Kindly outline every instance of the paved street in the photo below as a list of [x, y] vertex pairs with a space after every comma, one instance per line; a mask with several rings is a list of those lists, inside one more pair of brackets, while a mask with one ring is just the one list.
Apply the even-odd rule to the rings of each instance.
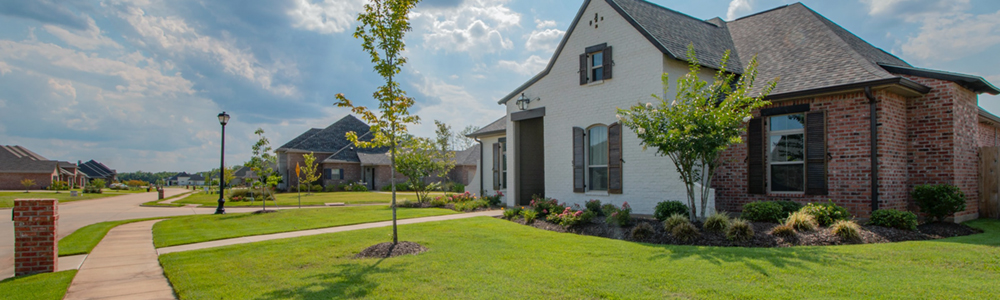
[[[155, 192], [117, 196], [92, 200], [86, 200], [67, 203], [59, 205], [59, 235], [60, 239], [87, 225], [107, 221], [122, 220], [142, 218], [214, 213], [215, 207], [198, 208], [184, 207], [139, 207], [143, 203], [155, 200], [157, 196]], [[0, 235], [0, 280], [13, 276], [14, 270], [14, 238], [12, 216], [12, 209], [0, 209]], [[169, 188], [165, 190], [165, 197], [185, 193], [185, 189], [173, 189]], [[227, 208], [227, 212], [250, 212], [260, 209], [253, 207], [248, 208]], [[29, 197], [37, 197], [33, 194]]]

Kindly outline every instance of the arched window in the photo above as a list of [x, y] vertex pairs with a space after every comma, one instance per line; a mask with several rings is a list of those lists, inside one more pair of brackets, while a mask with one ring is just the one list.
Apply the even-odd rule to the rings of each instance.
[[608, 191], [608, 127], [603, 125], [595, 125], [587, 129], [587, 174], [589, 190], [598, 191]]

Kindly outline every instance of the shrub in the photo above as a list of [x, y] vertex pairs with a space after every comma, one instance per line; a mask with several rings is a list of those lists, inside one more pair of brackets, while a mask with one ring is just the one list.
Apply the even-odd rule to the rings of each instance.
[[786, 216], [798, 211], [803, 207], [803, 205], [793, 201], [785, 200], [781, 200], [777, 201], [773, 201], [782, 207], [782, 210]]
[[503, 209], [503, 218], [507, 220], [511, 220], [519, 216], [520, 215], [522, 210], [520, 208], [514, 207], [516, 208], [507, 209]]
[[362, 182], [356, 182], [348, 185], [345, 189], [346, 191], [361, 192], [367, 192], [368, 190], [366, 183]]
[[488, 202], [481, 200], [474, 200], [472, 201], [460, 202], [455, 204], [455, 210], [466, 212], [472, 211], [477, 209], [482, 208], [488, 207]]
[[476, 200], [476, 199], [472, 194], [468, 192], [464, 192], [464, 193], [457, 194], [453, 194], [445, 198], [446, 201], [451, 203], [455, 203], [466, 202]]
[[501, 199], [503, 195], [504, 194], [500, 191], [496, 191], [498, 192], [495, 195], [491, 196], [483, 195], [482, 199], [488, 202], [490, 206], [499, 206], [501, 203]]
[[586, 209], [595, 213], [596, 215], [603, 216], [603, 213], [601, 209], [601, 204], [600, 200], [588, 200], [585, 204]]
[[674, 227], [684, 223], [690, 223], [690, 222], [686, 214], [675, 213], [667, 218], [663, 221], [665, 231], [672, 231]]
[[337, 191], [346, 191], [349, 185], [345, 183], [341, 183], [336, 185], [337, 187]]
[[565, 208], [560, 206], [557, 200], [548, 198], [533, 197], [530, 204], [534, 209], [538, 216], [544, 218], [550, 213], [561, 211]]
[[608, 215], [606, 221], [609, 224], [620, 226], [624, 226], [628, 225], [631, 221], [631, 209], [628, 203], [624, 202], [621, 208], [615, 208], [615, 211]]
[[829, 226], [839, 220], [846, 220], [851, 217], [846, 208], [837, 205], [831, 201], [824, 204], [810, 203], [804, 206], [800, 211], [803, 211], [808, 214], [812, 215], [820, 226]]
[[538, 215], [537, 211], [531, 210], [523, 210], [522, 209], [521, 214], [525, 221], [525, 224], [532, 224]]
[[[228, 197], [229, 201], [248, 201], [251, 195], [257, 200], [261, 200], [261, 193], [258, 191], [252, 191], [249, 189], [230, 189]], [[274, 196], [270, 194], [267, 195], [267, 200], [274, 200]]]
[[882, 209], [872, 212], [869, 222], [870, 225], [895, 228], [905, 230], [915, 230], [918, 224], [916, 215], [910, 212], [891, 209]]
[[83, 189], [83, 193], [97, 194], [101, 194], [102, 192], [102, 188], [105, 186], [106, 182], [102, 179], [96, 179], [86, 184]]
[[860, 226], [853, 221], [845, 220], [838, 220], [831, 226], [832, 232], [839, 237], [846, 240], [856, 240], [860, 239]]
[[409, 200], [405, 200], [398, 204], [399, 207], [408, 208], [416, 208], [420, 207], [420, 203]]
[[324, 192], [332, 192], [336, 191], [336, 185], [332, 184], [326, 185], [323, 189]]
[[606, 216], [611, 214], [617, 211], [618, 209], [616, 206], [610, 203], [608, 203], [600, 206], [601, 211], [601, 215]]
[[815, 218], [811, 215], [802, 211], [798, 211], [791, 214], [786, 220], [784, 224], [794, 229], [801, 231], [810, 231], [815, 230], [818, 224]]
[[49, 188], [51, 190], [61, 191], [62, 190], [67, 190], [69, 189], [68, 182], [64, 181], [57, 180], [52, 182]]
[[676, 201], [665, 201], [657, 203], [653, 217], [662, 222], [666, 220], [676, 214], [689, 215], [689, 210], [687, 206], [680, 202]]
[[730, 223], [730, 219], [727, 213], [723, 212], [723, 213], [716, 212], [716, 213], [706, 218], [706, 219], [703, 225], [705, 230], [715, 232], [724, 232], [728, 227]]
[[938, 184], [936, 185], [919, 185], [915, 187], [911, 194], [919, 207], [921, 212], [926, 214], [930, 217], [937, 221], [943, 221], [945, 217], [966, 209], [966, 201], [964, 193], [958, 187], [947, 184]]
[[795, 235], [796, 233], [796, 229], [792, 226], [787, 224], [783, 224], [781, 225], [775, 226], [771, 231], [771, 235], [783, 237], [790, 237]]
[[313, 192], [318, 192], [323, 190], [323, 188], [322, 186], [318, 184], [315, 184], [311, 186], [310, 191]]
[[729, 226], [726, 231], [726, 239], [733, 241], [745, 241], [751, 239], [754, 235], [754, 231], [752, 225], [748, 221], [738, 218], [731, 221]]
[[433, 207], [444, 207], [447, 203], [442, 197], [438, 197], [434, 199], [432, 199], [429, 203], [429, 205]]
[[451, 187], [451, 191], [456, 193], [460, 193], [465, 192], [465, 185], [460, 183], [454, 183]]
[[700, 236], [700, 233], [695, 225], [690, 222], [685, 222], [675, 225], [671, 231], [672, 235], [682, 241], [689, 241]]
[[742, 218], [753, 221], [764, 222], [775, 222], [779, 223], [788, 215], [784, 213], [782, 206], [776, 202], [772, 201], [756, 201], [744, 205], [743, 208]]
[[638, 224], [632, 229], [631, 234], [634, 239], [639, 240], [643, 240], [652, 237], [654, 230], [652, 226], [649, 223], [643, 222]]
[[566, 228], [589, 222], [595, 213], [587, 211], [574, 210], [569, 207], [565, 207], [561, 214], [548, 214], [547, 221], [558, 224]]

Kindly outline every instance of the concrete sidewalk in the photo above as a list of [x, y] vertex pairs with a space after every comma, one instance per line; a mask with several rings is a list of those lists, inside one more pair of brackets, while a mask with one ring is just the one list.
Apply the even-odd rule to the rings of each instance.
[[154, 220], [127, 224], [113, 228], [86, 258], [72, 282], [64, 299], [175, 299], [173, 291], [160, 266], [152, 241], [152, 226], [162, 220]]

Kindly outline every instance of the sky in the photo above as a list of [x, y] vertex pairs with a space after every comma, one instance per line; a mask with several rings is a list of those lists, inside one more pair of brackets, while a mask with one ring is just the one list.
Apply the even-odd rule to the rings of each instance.
[[[323, 128], [350, 113], [333, 105], [336, 93], [342, 93], [359, 105], [377, 106], [371, 94], [383, 82], [353, 35], [363, 0], [0, 0], [0, 145], [22, 145], [50, 159], [73, 161], [95, 159], [121, 172], [144, 171], [203, 171], [219, 166], [221, 134], [217, 116], [223, 110], [232, 116], [226, 128], [226, 163], [233, 166], [249, 159], [257, 128], [262, 128], [274, 149], [310, 128]], [[411, 112], [423, 118], [421, 124], [410, 128], [413, 135], [433, 136], [433, 120], [443, 120], [457, 131], [468, 125], [483, 126], [504, 115], [504, 109], [496, 102], [543, 69], [584, 0], [423, 0], [410, 15], [413, 29], [406, 37], [408, 63], [399, 78], [402, 88], [417, 101]], [[804, 4], [860, 37], [918, 67], [978, 75], [1000, 86], [1000, 0], [805, 0]], [[700, 19], [719, 17], [730, 20], [791, 3], [783, 0], [654, 0], [650, 1]], [[1000, 96], [980, 95], [981, 107], [1000, 115]]]

